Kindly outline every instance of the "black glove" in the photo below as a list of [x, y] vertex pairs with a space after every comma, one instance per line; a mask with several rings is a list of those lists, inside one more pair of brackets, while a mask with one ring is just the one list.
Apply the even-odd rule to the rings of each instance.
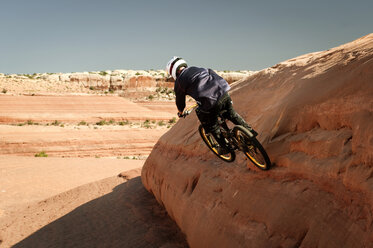
[[177, 114], [179, 118], [185, 117], [184, 114], [180, 113], [179, 111]]

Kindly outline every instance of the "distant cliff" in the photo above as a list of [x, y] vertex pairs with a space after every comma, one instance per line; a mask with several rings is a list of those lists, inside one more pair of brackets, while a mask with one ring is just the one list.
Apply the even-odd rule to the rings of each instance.
[[[4, 80], [8, 79], [29, 80], [44, 80], [50, 82], [74, 82], [83, 84], [87, 88], [91, 88], [103, 90], [136, 90], [136, 91], [159, 87], [173, 87], [173, 82], [167, 76], [165, 71], [161, 70], [150, 70], [146, 71], [142, 70], [116, 70], [112, 71], [108, 70], [107, 71], [103, 71], [67, 73], [47, 73], [21, 74], [23, 75], [16, 74], [8, 75], [0, 74], [0, 79]], [[239, 71], [235, 72], [225, 71], [217, 72], [230, 83], [240, 80], [254, 73], [253, 71]]]

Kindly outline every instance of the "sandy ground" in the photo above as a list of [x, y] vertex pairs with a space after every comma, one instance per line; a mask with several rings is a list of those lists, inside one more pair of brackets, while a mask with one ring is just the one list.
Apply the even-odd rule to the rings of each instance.
[[[0, 239], [3, 247], [152, 247], [187, 247], [184, 237], [162, 207], [158, 205], [153, 196], [144, 189], [139, 176], [143, 161], [139, 160], [89, 159], [66, 159], [38, 158], [32, 159], [24, 157], [18, 158], [1, 158], [2, 166], [0, 179], [2, 216], [0, 216]], [[138, 167], [136, 169], [114, 177], [119, 171]], [[3, 166], [4, 162], [10, 166]]]
[[129, 156], [136, 155], [145, 156], [150, 153], [153, 146], [160, 136], [168, 130], [168, 127], [146, 128], [123, 126], [79, 126], [71, 125], [62, 127], [58, 126], [37, 126], [33, 125], [23, 126], [0, 125], [0, 155], [34, 155], [42, 151], [46, 152], [49, 156], [70, 157], [92, 157]]
[[51, 122], [57, 120], [61, 122], [77, 123], [81, 121], [85, 121], [90, 123], [102, 120], [127, 120], [132, 121], [147, 120], [169, 120], [176, 116], [176, 111], [175, 103], [171, 102], [164, 102], [160, 103], [154, 102], [137, 104], [122, 97], [114, 96], [97, 96], [93, 95], [65, 96], [22, 96], [0, 95], [0, 123], [18, 123], [30, 120], [34, 122]]
[[140, 160], [99, 158], [41, 158], [13, 156], [0, 156], [0, 211], [4, 213], [8, 210], [17, 205], [28, 204], [33, 202], [40, 201], [85, 184], [117, 175], [124, 171], [142, 167], [144, 160]]
[[[119, 96], [69, 95], [24, 96], [6, 94], [0, 96], [0, 247], [188, 247], [185, 237], [152, 195], [145, 190], [139, 177], [142, 165], [160, 136], [167, 132], [172, 124], [170, 120], [175, 117], [175, 106], [173, 102], [134, 102]], [[49, 157], [34, 157], [42, 151]], [[104, 120], [104, 124], [96, 123]]]

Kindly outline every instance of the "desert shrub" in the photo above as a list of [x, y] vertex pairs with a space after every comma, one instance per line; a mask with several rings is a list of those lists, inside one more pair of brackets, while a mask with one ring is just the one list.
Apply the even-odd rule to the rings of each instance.
[[57, 120], [55, 120], [55, 121], [51, 123], [51, 125], [56, 126], [58, 126], [62, 124], [62, 123]]
[[96, 122], [96, 125], [101, 125], [99, 126], [106, 125], [107, 125], [107, 122], [104, 120], [100, 120], [102, 121]]
[[151, 125], [149, 120], [145, 120], [143, 124], [144, 127], [147, 128], [151, 128]]
[[150, 100], [153, 100], [154, 98], [154, 96], [153, 95], [149, 95], [147, 98]]
[[87, 125], [87, 122], [86, 121], [82, 121], [77, 124], [79, 125]]
[[163, 126], [166, 125], [163, 120], [159, 121], [158, 124], [159, 126]]
[[176, 123], [176, 117], [174, 117], [168, 121], [169, 124], [173, 124]]
[[2, 91], [3, 94], [6, 94], [7, 93], [7, 89], [3, 88]]
[[46, 151], [42, 151], [40, 152], [36, 154], [35, 153], [35, 157], [48, 157], [48, 155], [44, 152]]
[[115, 123], [115, 122], [112, 118], [108, 123], [108, 124], [112, 124], [111, 125]]
[[108, 73], [104, 71], [102, 71], [98, 73], [102, 76], [104, 76], [108, 75]]
[[123, 121], [118, 122], [118, 124], [122, 126], [130, 124], [131, 123], [127, 120]]
[[95, 90], [95, 87], [91, 86], [88, 88], [91, 90]]

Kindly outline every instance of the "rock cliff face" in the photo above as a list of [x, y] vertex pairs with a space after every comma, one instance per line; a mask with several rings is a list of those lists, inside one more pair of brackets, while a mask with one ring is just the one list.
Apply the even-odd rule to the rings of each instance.
[[180, 119], [176, 125], [158, 141], [142, 170], [142, 181], [145, 186], [167, 210], [185, 234], [191, 247], [373, 247], [373, 73], [373, 33], [353, 42], [325, 51], [305, 55], [277, 64], [233, 85], [231, 93], [235, 108], [260, 133], [258, 137], [268, 152], [274, 164], [270, 171], [259, 171], [241, 154], [233, 164], [224, 163], [214, 156], [203, 143], [197, 131], [199, 122], [194, 114], [185, 119]]

